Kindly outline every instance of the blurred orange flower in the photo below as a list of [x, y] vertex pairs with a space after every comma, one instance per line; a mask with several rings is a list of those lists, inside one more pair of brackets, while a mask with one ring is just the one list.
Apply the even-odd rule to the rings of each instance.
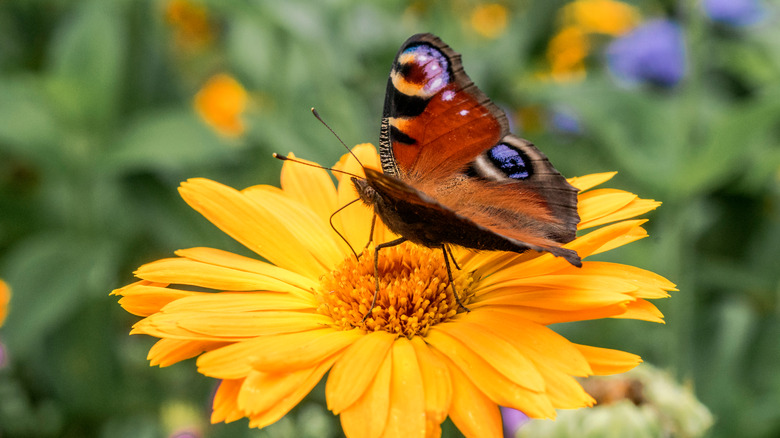
[[560, 12], [565, 24], [579, 27], [585, 33], [600, 33], [615, 36], [622, 35], [636, 26], [640, 20], [640, 15], [636, 8], [620, 1], [608, 0], [578, 0], [563, 7]]
[[0, 280], [0, 326], [2, 326], [7, 315], [8, 306], [10, 299], [11, 294], [9, 286], [4, 281]]
[[206, 8], [202, 5], [185, 0], [171, 0], [166, 4], [165, 11], [165, 18], [167, 23], [174, 29], [176, 42], [178, 46], [188, 48], [195, 48], [203, 46], [211, 42], [214, 36], [214, 31], [210, 22]]
[[475, 31], [484, 37], [494, 39], [502, 35], [506, 29], [508, 21], [508, 11], [506, 7], [497, 3], [488, 3], [490, 4], [479, 5], [473, 9], [470, 18], [470, 24]]
[[198, 92], [194, 99], [194, 106], [199, 115], [220, 134], [229, 137], [236, 137], [242, 135], [245, 131], [245, 125], [241, 118], [247, 106], [248, 100], [248, 94], [241, 84], [230, 75], [222, 73], [211, 77]]

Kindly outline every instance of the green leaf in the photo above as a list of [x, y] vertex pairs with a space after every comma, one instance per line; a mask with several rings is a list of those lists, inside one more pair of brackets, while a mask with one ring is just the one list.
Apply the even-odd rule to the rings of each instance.
[[52, 90], [64, 117], [72, 118], [76, 123], [87, 122], [106, 123], [112, 121], [117, 115], [118, 106], [126, 56], [126, 32], [117, 10], [118, 2], [90, 1], [80, 6], [72, 19], [64, 21], [64, 25], [56, 32], [50, 55], [51, 70], [54, 76], [56, 85]]
[[191, 110], [173, 109], [159, 111], [142, 115], [132, 122], [113, 150], [109, 151], [106, 163], [107, 171], [144, 170], [148, 169], [163, 170], [180, 170], [191, 166], [206, 164], [214, 160], [227, 157], [234, 153], [234, 149], [229, 149], [226, 143], [219, 140], [216, 135], [201, 122]]

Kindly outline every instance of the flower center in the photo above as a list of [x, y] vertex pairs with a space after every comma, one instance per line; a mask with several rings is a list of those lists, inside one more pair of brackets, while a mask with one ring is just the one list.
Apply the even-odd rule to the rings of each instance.
[[[365, 249], [358, 261], [352, 256], [348, 257], [332, 271], [323, 276], [320, 283], [318, 312], [331, 316], [336, 326], [344, 330], [359, 328], [368, 331], [382, 330], [406, 336], [425, 335], [430, 326], [446, 320], [463, 311], [458, 305], [450, 283], [442, 251], [438, 249], [431, 249], [407, 242], [400, 245], [380, 250], [378, 267], [379, 287], [375, 305], [371, 309], [375, 288], [373, 247]], [[470, 274], [459, 270], [450, 263], [455, 288], [462, 303], [466, 306], [474, 294], [470, 289], [472, 279]]]

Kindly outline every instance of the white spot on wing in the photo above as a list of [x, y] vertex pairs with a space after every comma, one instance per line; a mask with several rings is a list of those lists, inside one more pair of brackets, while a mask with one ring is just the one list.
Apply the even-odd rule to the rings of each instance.
[[463, 109], [465, 110], [462, 110], [458, 113], [462, 116], [466, 116], [469, 112], [470, 111]]
[[447, 101], [451, 101], [455, 97], [455, 93], [449, 89], [442, 94], [442, 100]]

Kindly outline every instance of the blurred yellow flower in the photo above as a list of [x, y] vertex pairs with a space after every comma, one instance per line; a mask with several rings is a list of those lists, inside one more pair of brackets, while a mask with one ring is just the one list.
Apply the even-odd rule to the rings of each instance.
[[600, 33], [615, 36], [621, 35], [629, 31], [639, 23], [640, 15], [636, 8], [620, 1], [608, 0], [577, 0], [561, 8], [562, 21], [568, 26], [576, 26], [586, 33]]
[[241, 117], [247, 107], [248, 99], [248, 94], [241, 84], [232, 77], [226, 74], [217, 74], [208, 80], [197, 93], [194, 99], [194, 106], [198, 114], [219, 133], [228, 137], [237, 137], [245, 132], [245, 125]]
[[204, 6], [187, 0], [169, 0], [165, 7], [165, 18], [167, 23], [174, 29], [176, 42], [179, 47], [190, 48], [196, 48], [201, 47], [211, 42], [214, 36], [214, 31], [209, 19], [208, 12]]
[[549, 70], [540, 74], [540, 78], [547, 78], [561, 82], [575, 81], [584, 79], [586, 72], [586, 59], [591, 50], [591, 34], [604, 34], [612, 36], [617, 36], [627, 32], [636, 26], [640, 20], [640, 15], [637, 9], [623, 2], [612, 0], [577, 0], [559, 9], [561, 28], [550, 40], [547, 50], [547, 58]]
[[[134, 274], [141, 280], [114, 291], [127, 311], [143, 317], [130, 332], [160, 338], [147, 355], [152, 365], [166, 366], [196, 356], [199, 373], [222, 380], [214, 399], [212, 422], [229, 422], [248, 416], [251, 427], [263, 427], [276, 422], [300, 402], [327, 373], [325, 392], [328, 408], [339, 415], [346, 436], [439, 437], [441, 424], [449, 416], [465, 436], [500, 437], [502, 430], [499, 406], [514, 407], [535, 418], [554, 418], [556, 409], [589, 406], [594, 402], [573, 376], [614, 374], [630, 370], [642, 360], [630, 353], [572, 343], [549, 328], [549, 324], [604, 318], [626, 318], [662, 322], [662, 315], [648, 299], [665, 298], [675, 285], [654, 273], [618, 263], [584, 261], [581, 269], [547, 253], [480, 252], [453, 247], [458, 267], [452, 279], [469, 312], [457, 306], [440, 251], [408, 243], [381, 251], [379, 263], [380, 287], [375, 307], [370, 308], [375, 291], [373, 251], [369, 241], [373, 211], [356, 203], [333, 217], [334, 224], [350, 244], [345, 243], [327, 223], [334, 210], [357, 197], [351, 178], [340, 176], [336, 187], [327, 171], [287, 161], [282, 169], [280, 188], [262, 185], [239, 191], [206, 179], [190, 179], [179, 188], [185, 201], [223, 231], [269, 262], [210, 248], [193, 248], [177, 251], [177, 257], [159, 260], [140, 267]], [[660, 205], [616, 189], [588, 190], [615, 175], [607, 172], [569, 180], [583, 192], [579, 196], [580, 229], [602, 226], [566, 244], [584, 258], [646, 237], [642, 220], [628, 220]], [[368, 168], [381, 168], [373, 145], [358, 145], [353, 151]], [[335, 168], [361, 176], [362, 168], [351, 155], [345, 155]], [[394, 237], [379, 221], [371, 238], [381, 243]], [[349, 248], [366, 248], [357, 260]]]
[[475, 31], [484, 37], [494, 39], [502, 35], [506, 29], [508, 21], [508, 11], [506, 7], [497, 3], [490, 3], [476, 6], [472, 11], [470, 17], [470, 24]]
[[0, 326], [2, 326], [4, 322], [7, 315], [8, 309], [8, 305], [10, 301], [11, 294], [10, 287], [4, 281], [0, 280]]
[[549, 42], [547, 52], [547, 56], [550, 67], [550, 75], [554, 80], [563, 81], [582, 79], [585, 74], [585, 60], [590, 49], [590, 45], [587, 35], [578, 26], [570, 26], [560, 30]]

